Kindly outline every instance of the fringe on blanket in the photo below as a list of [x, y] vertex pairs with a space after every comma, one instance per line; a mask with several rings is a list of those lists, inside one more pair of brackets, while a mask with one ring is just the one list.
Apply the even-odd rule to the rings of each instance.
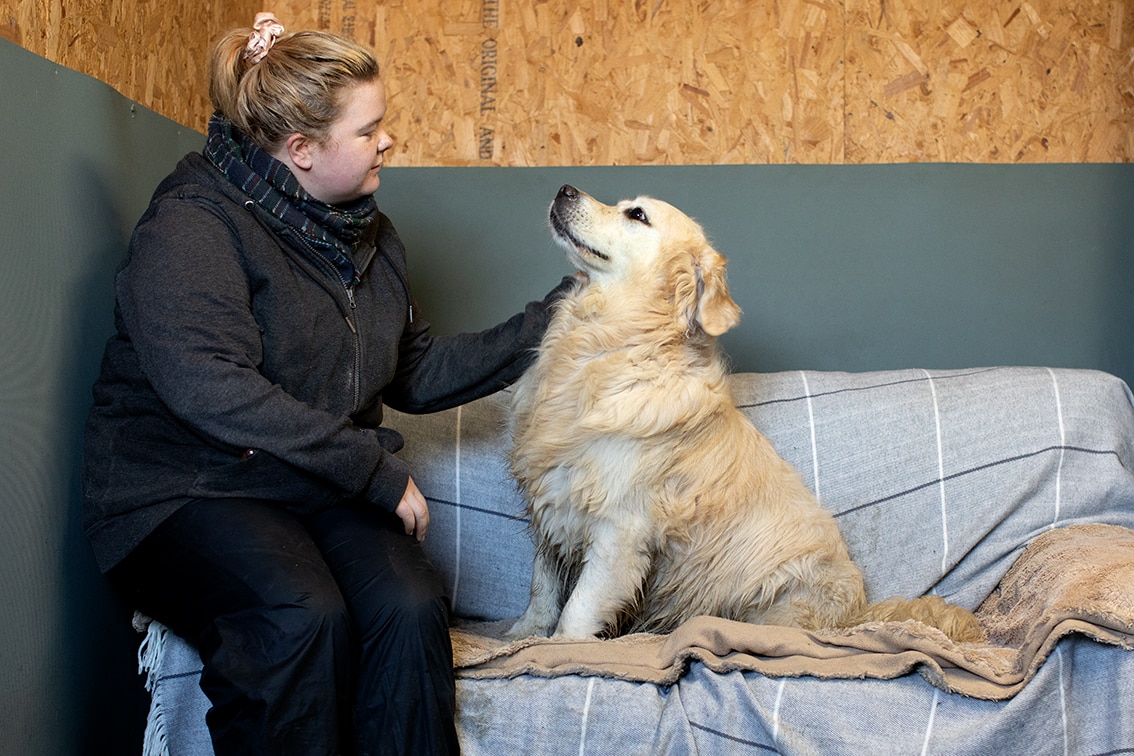
[[157, 684], [158, 675], [164, 659], [167, 637], [170, 631], [163, 625], [136, 611], [133, 621], [134, 629], [145, 633], [138, 652], [139, 674], [145, 675], [145, 688], [152, 696], [144, 734], [143, 749], [143, 756], [169, 756], [169, 749], [162, 697], [162, 690]]

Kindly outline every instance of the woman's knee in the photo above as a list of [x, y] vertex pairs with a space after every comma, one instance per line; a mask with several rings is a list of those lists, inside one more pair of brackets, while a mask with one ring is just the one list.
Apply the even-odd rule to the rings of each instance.
[[447, 636], [449, 623], [449, 602], [445, 592], [425, 589], [418, 586], [406, 585], [400, 591], [387, 593], [379, 600], [365, 603], [365, 615], [357, 618], [360, 640], [365, 643], [373, 636], [386, 635], [398, 635]]
[[418, 542], [390, 523], [389, 517], [372, 509], [344, 506], [322, 513], [312, 520], [312, 530], [350, 610], [362, 639], [399, 627], [447, 631], [449, 615], [449, 598], [444, 579], [428, 559]]

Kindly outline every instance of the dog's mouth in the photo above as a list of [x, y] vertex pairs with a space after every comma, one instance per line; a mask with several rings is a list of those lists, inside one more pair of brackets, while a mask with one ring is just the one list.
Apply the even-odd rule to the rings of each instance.
[[552, 228], [554, 232], [558, 237], [572, 246], [585, 256], [589, 255], [606, 262], [610, 262], [610, 257], [604, 253], [591, 247], [580, 240], [572, 233], [568, 225], [559, 215], [554, 205], [549, 215]]

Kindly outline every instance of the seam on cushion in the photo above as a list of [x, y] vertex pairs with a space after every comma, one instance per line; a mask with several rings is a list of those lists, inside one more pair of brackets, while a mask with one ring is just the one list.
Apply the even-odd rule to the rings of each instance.
[[[807, 399], [817, 399], [842, 394], [869, 391], [907, 384], [923, 382], [926, 378], [918, 377], [916, 378], [905, 378], [891, 381], [860, 386], [854, 386], [818, 392], [810, 396], [802, 396], [778, 398], [740, 404], [736, 405], [742, 410], [786, 403], [791, 403]], [[986, 373], [1004, 370], [998, 366], [969, 371], [956, 371], [937, 376], [937, 380], [947, 380], [958, 379]]]
[[726, 741], [754, 748], [760, 751], [770, 751], [775, 753], [779, 753], [778, 747], [769, 746], [759, 742], [742, 737], [735, 736], [725, 732], [718, 727], [710, 726], [703, 723], [689, 721], [690, 728], [704, 732]]
[[[1119, 452], [1113, 449], [1095, 449], [1069, 445], [1061, 447], [1053, 445], [1032, 451], [1018, 454], [978, 465], [946, 475], [944, 479], [950, 481], [997, 467], [1029, 459], [1054, 451], [1068, 451], [1097, 456], [1111, 456], [1121, 464], [1122, 460]], [[837, 512], [832, 513], [837, 518], [894, 500], [940, 484], [941, 481], [935, 479], [889, 495]]]
[[441, 505], [455, 508], [494, 516], [523, 523], [527, 523], [529, 519], [525, 516], [508, 514], [497, 510], [460, 503], [433, 496], [426, 496], [427, 501]]

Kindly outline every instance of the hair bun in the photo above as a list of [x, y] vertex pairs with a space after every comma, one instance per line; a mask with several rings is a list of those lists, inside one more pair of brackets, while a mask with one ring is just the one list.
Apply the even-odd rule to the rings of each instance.
[[276, 39], [283, 34], [285, 30], [283, 25], [275, 15], [269, 12], [261, 12], [256, 15], [253, 25], [253, 30], [249, 36], [243, 57], [254, 64], [260, 62], [273, 45]]

